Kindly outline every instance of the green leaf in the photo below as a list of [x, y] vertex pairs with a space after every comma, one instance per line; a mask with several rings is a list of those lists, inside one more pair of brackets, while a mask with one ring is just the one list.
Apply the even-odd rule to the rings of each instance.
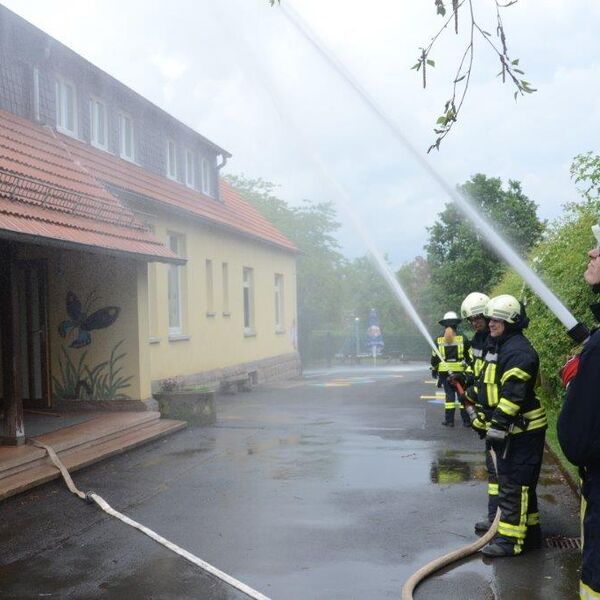
[[411, 67], [411, 70], [419, 70], [421, 66], [421, 62], [419, 62], [417, 63]]
[[464, 75], [454, 80], [454, 83], [457, 83], [465, 79], [466, 75]]
[[512, 61], [511, 60], [511, 64], [517, 66], [515, 65], [519, 65], [519, 60], [518, 58], [516, 59]]
[[435, 67], [435, 61], [431, 59], [427, 59], [427, 64], [433, 67]]

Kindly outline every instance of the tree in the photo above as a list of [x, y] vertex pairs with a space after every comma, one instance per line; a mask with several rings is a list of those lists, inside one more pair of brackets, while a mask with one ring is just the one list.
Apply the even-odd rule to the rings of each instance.
[[229, 175], [225, 179], [234, 187], [267, 219], [294, 243], [301, 252], [297, 260], [298, 329], [300, 349], [310, 330], [336, 328], [341, 326], [341, 297], [340, 290], [345, 274], [346, 260], [340, 252], [338, 243], [334, 235], [339, 227], [333, 205], [329, 202], [313, 203], [305, 200], [301, 206], [291, 206], [284, 200], [275, 195], [276, 185], [265, 180]]
[[[426, 246], [427, 260], [431, 270], [431, 283], [430, 292], [434, 308], [440, 313], [450, 310], [458, 310], [462, 299], [471, 291], [487, 292], [497, 283], [505, 269], [505, 264], [485, 245], [485, 239], [466, 221], [454, 204], [447, 204], [436, 223], [429, 229], [429, 240]], [[461, 192], [469, 196], [485, 217], [494, 223], [517, 252], [523, 255], [540, 240], [545, 224], [537, 218], [537, 205], [523, 193], [519, 182], [510, 179], [506, 190], [499, 178], [489, 178], [482, 174], [477, 174], [459, 188]]]

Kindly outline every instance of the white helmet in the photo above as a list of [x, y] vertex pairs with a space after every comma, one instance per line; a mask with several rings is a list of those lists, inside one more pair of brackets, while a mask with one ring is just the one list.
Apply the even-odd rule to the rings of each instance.
[[456, 312], [452, 311], [449, 311], [444, 314], [443, 318], [438, 323], [443, 326], [447, 326], [456, 327], [461, 321]]
[[486, 306], [490, 299], [487, 295], [477, 292], [471, 292], [463, 301], [461, 307], [461, 316], [464, 318], [474, 317], [478, 315], [483, 315]]
[[515, 297], [505, 294], [490, 299], [485, 308], [483, 313], [486, 317], [504, 321], [511, 324], [515, 324], [520, 323], [523, 317], [522, 307], [519, 301]]

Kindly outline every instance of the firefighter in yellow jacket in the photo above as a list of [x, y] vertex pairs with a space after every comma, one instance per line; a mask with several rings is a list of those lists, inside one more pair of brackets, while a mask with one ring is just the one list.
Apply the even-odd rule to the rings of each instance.
[[[443, 387], [445, 394], [445, 417], [442, 425], [449, 427], [454, 427], [454, 420], [456, 404], [456, 391], [448, 379], [449, 374], [465, 371], [469, 357], [469, 343], [467, 339], [457, 333], [457, 328], [461, 320], [455, 312], [449, 310], [439, 322], [444, 328], [444, 332], [442, 336], [437, 337], [435, 341], [439, 354], [432, 352], [431, 363], [432, 376], [438, 378], [438, 387]], [[461, 414], [463, 425], [468, 428], [471, 422], [465, 410], [461, 407]]]

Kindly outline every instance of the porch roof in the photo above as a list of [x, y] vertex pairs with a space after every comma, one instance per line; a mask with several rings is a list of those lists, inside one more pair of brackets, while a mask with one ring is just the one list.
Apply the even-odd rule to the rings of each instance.
[[50, 244], [135, 257], [151, 261], [184, 263], [137, 220], [133, 213], [99, 183], [88, 169], [75, 159], [62, 139], [51, 128], [38, 125], [7, 112], [0, 110], [0, 237], [36, 243]]

